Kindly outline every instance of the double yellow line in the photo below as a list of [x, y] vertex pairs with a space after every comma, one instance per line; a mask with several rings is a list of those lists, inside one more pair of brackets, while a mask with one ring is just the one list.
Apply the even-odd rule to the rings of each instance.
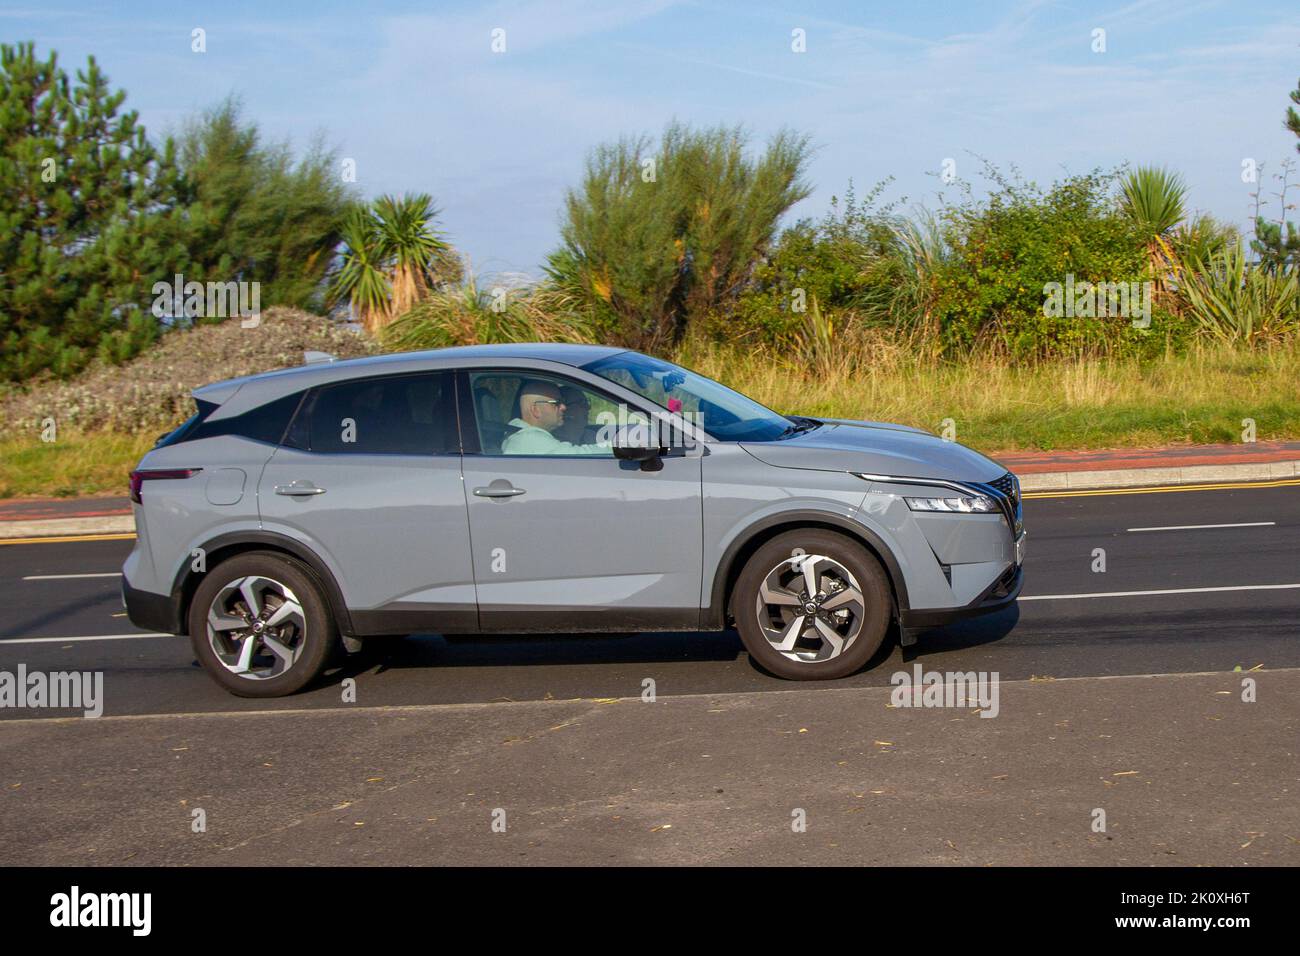
[[137, 536], [133, 533], [107, 533], [105, 534], [92, 534], [57, 536], [30, 537], [22, 538], [0, 539], [0, 546], [7, 545], [15, 545], [49, 543], [65, 543], [99, 541], [130, 540]]
[[1021, 496], [1025, 499], [1058, 498], [1110, 495], [1150, 494], [1217, 490], [1274, 488], [1300, 485], [1300, 478], [1268, 481], [1248, 481], [1183, 485], [1065, 491], [1026, 492]]

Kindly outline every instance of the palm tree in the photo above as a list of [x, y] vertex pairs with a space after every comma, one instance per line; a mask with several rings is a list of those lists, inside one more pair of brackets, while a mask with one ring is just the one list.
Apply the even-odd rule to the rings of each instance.
[[348, 213], [341, 229], [344, 246], [342, 261], [330, 288], [330, 303], [347, 302], [368, 333], [375, 334], [396, 317], [406, 313], [455, 270], [454, 251], [431, 224], [440, 212], [428, 194], [396, 197], [383, 195], [371, 205], [354, 206]]
[[1165, 168], [1139, 167], [1127, 173], [1121, 184], [1120, 207], [1139, 230], [1146, 244], [1148, 262], [1157, 294], [1163, 291], [1167, 275], [1178, 268], [1166, 238], [1185, 217], [1185, 200], [1187, 188], [1181, 176]]
[[1127, 174], [1122, 183], [1121, 208], [1145, 234], [1152, 237], [1165, 235], [1184, 219], [1187, 188], [1181, 176], [1164, 168], [1138, 167]]

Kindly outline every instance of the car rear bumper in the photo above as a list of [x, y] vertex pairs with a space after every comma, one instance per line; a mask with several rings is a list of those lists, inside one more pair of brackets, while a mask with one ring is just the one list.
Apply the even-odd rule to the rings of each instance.
[[149, 631], [176, 634], [183, 633], [180, 618], [179, 604], [173, 597], [133, 588], [124, 577], [122, 581], [122, 599], [129, 619], [133, 625]]

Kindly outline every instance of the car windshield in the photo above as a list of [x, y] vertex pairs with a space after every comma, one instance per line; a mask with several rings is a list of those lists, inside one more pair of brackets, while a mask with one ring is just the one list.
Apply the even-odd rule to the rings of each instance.
[[670, 412], [680, 413], [714, 437], [726, 441], [761, 442], [778, 440], [810, 427], [807, 420], [786, 418], [717, 382], [665, 361], [628, 351], [583, 366], [585, 370], [631, 390]]

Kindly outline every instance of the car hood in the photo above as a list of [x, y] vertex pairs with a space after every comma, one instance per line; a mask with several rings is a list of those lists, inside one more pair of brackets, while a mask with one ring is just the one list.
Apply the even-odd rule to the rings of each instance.
[[744, 450], [759, 460], [776, 467], [855, 472], [876, 475], [985, 482], [1001, 477], [1008, 470], [996, 462], [964, 446], [907, 426], [826, 419], [820, 427], [784, 440], [772, 442], [741, 443]]

